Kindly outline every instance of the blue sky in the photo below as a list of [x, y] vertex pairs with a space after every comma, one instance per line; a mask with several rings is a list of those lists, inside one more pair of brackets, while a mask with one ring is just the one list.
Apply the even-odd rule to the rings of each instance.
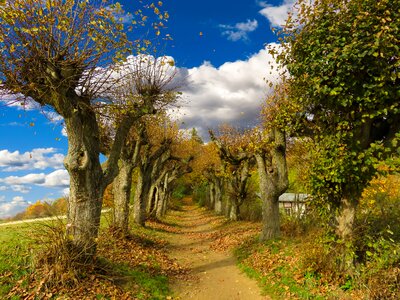
[[[217, 0], [190, 1], [185, 0], [164, 0], [163, 7], [170, 15], [166, 30], [174, 39], [162, 46], [162, 54], [174, 57], [178, 72], [188, 80], [182, 88], [183, 96], [179, 112], [174, 113], [185, 129], [195, 127], [201, 134], [206, 135], [207, 128], [214, 127], [224, 122], [245, 126], [250, 126], [256, 123], [261, 103], [268, 91], [264, 78], [274, 79], [277, 75], [269, 68], [273, 61], [265, 49], [265, 45], [274, 42], [276, 38], [270, 29], [271, 25], [279, 28], [293, 4], [293, 0], [275, 1], [238, 0], [233, 1]], [[68, 174], [61, 163], [67, 152], [67, 139], [57, 117], [48, 113], [44, 114], [33, 106], [23, 110], [20, 106], [7, 106], [0, 101], [0, 218], [12, 216], [38, 200], [53, 200], [68, 193]], [[129, 11], [132, 0], [121, 0], [124, 9]]]

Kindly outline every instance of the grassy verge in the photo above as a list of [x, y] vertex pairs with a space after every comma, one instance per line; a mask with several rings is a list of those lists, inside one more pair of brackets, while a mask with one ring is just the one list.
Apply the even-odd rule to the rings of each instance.
[[235, 254], [238, 258], [239, 266], [248, 276], [257, 280], [264, 294], [271, 296], [274, 299], [337, 299], [340, 293], [335, 288], [324, 283], [315, 275], [306, 271], [301, 261], [301, 242], [294, 239], [283, 238], [279, 240], [275, 240], [260, 244], [257, 237], [254, 237], [235, 249]]
[[44, 299], [56, 299], [60, 297], [65, 297], [73, 299], [166, 299], [170, 294], [168, 283], [169, 278], [181, 273], [181, 269], [166, 256], [164, 249], [166, 242], [160, 239], [157, 231], [149, 229], [135, 229], [130, 236], [122, 236], [107, 229], [107, 215], [102, 221], [101, 232], [98, 242], [98, 256], [95, 264], [79, 273], [79, 282], [75, 284], [46, 285], [50, 277], [49, 270], [33, 269], [32, 255], [37, 255], [39, 247], [47, 248], [43, 245], [35, 245], [34, 236], [47, 234], [40, 230], [41, 226], [29, 224], [6, 226], [0, 228], [0, 285], [0, 299], [23, 299], [30, 297]]
[[29, 273], [29, 268], [30, 262], [29, 255], [30, 241], [28, 238], [28, 234], [30, 230], [29, 225], [19, 225], [17, 226], [8, 226], [0, 227], [0, 299], [4, 299], [10, 290], [12, 289], [16, 282], [20, 281], [25, 276]]
[[367, 263], [356, 265], [352, 276], [344, 275], [336, 269], [335, 263], [338, 259], [333, 249], [327, 249], [319, 242], [316, 234], [307, 233], [296, 237], [283, 236], [281, 239], [260, 243], [255, 235], [234, 249], [239, 262], [239, 266], [248, 276], [257, 280], [264, 294], [276, 299], [398, 299], [400, 282], [400, 267], [398, 263], [399, 246], [388, 247], [381, 253], [377, 253], [377, 258], [372, 258]]

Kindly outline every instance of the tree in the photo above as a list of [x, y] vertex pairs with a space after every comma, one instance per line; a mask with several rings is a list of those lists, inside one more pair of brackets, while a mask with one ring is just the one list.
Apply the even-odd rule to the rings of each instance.
[[226, 163], [225, 172], [228, 178], [229, 192], [229, 197], [231, 205], [229, 214], [229, 218], [236, 221], [240, 219], [240, 207], [247, 197], [248, 191], [248, 180], [251, 175], [250, 170], [254, 162], [253, 155], [248, 148], [250, 137], [247, 132], [241, 133], [237, 130], [229, 126], [225, 125], [220, 127], [220, 136], [216, 137], [212, 130], [209, 130], [210, 137], [217, 147], [219, 151], [220, 158]]
[[202, 186], [207, 189], [205, 195], [201, 195], [199, 200], [204, 201], [207, 206], [218, 214], [222, 214], [222, 201], [224, 174], [222, 163], [216, 145], [213, 143], [206, 143], [208, 144], [197, 145], [197, 151], [195, 155], [196, 157], [193, 163], [193, 171], [191, 174], [191, 180], [195, 190], [199, 190]]
[[148, 118], [141, 137], [143, 146], [141, 147], [138, 162], [138, 180], [136, 188], [134, 203], [134, 222], [141, 226], [145, 226], [147, 206], [150, 192], [153, 182], [159, 178], [165, 164], [171, 158], [171, 145], [177, 133], [178, 129], [175, 124], [171, 123], [165, 115], [157, 115], [152, 118]]
[[399, 72], [400, 62], [398, 53], [399, 45], [399, 1], [324, 0], [314, 1], [312, 6], [306, 1], [300, 0], [298, 17], [289, 19], [282, 35], [282, 50], [278, 55], [278, 60], [290, 74], [287, 79], [290, 88], [289, 97], [301, 106], [303, 116], [309, 119], [316, 144], [312, 181], [313, 194], [338, 209], [336, 232], [340, 239], [350, 243], [353, 237], [353, 229], [355, 214], [362, 191], [377, 172], [377, 162], [398, 148], [396, 136], [400, 130]]
[[[127, 232], [129, 220], [129, 206], [131, 191], [133, 170], [138, 165], [141, 148], [146, 147], [143, 143], [146, 127], [145, 121], [141, 119], [144, 114], [162, 114], [166, 106], [173, 105], [176, 101], [178, 95], [175, 91], [177, 85], [172, 82], [176, 73], [174, 62], [170, 57], [161, 57], [157, 58], [147, 55], [139, 55], [135, 57], [128, 57], [128, 63], [125, 70], [128, 69], [128, 73], [113, 92], [111, 97], [124, 100], [122, 102], [135, 101], [140, 109], [135, 112], [132, 116], [135, 120], [135, 124], [137, 128], [132, 128], [127, 138], [122, 147], [119, 163], [119, 173], [115, 178], [113, 182], [114, 202], [114, 227], [118, 228], [123, 232]], [[123, 116], [124, 111], [119, 108], [107, 107], [101, 111], [103, 117], [102, 130], [102, 144], [104, 148], [103, 154], [107, 154], [111, 151], [110, 146], [115, 136], [115, 130], [116, 122]]]
[[122, 65], [117, 62], [123, 58], [131, 45], [128, 41], [122, 24], [114, 16], [119, 13], [120, 5], [109, 6], [107, 1], [55, 0], [38, 1], [34, 0], [16, 0], [7, 2], [0, 6], [0, 45], [2, 53], [0, 60], [0, 70], [3, 92], [19, 96], [16, 100], [23, 104], [29, 101], [35, 101], [42, 106], [50, 107], [63, 117], [68, 137], [68, 153], [64, 161], [65, 166], [71, 178], [68, 208], [67, 233], [74, 247], [84, 260], [91, 259], [96, 251], [96, 239], [99, 227], [103, 193], [105, 189], [118, 173], [118, 162], [122, 146], [134, 120], [133, 115], [137, 108], [134, 102], [124, 104], [125, 113], [119, 121], [115, 131], [114, 141], [109, 154], [108, 164], [103, 169], [99, 161], [100, 147], [99, 123], [93, 104], [116, 105], [111, 97], [107, 102], [98, 101], [114, 86], [115, 73], [110, 64]]
[[287, 189], [289, 185], [288, 170], [286, 158], [286, 139], [288, 126], [290, 127], [296, 107], [290, 101], [287, 96], [287, 86], [283, 84], [279, 84], [275, 86], [273, 93], [268, 96], [261, 113], [262, 123], [260, 127], [253, 130], [251, 147], [255, 157], [257, 165], [259, 177], [260, 195], [262, 202], [262, 232], [260, 238], [261, 241], [279, 237], [280, 235], [280, 223], [279, 198]]

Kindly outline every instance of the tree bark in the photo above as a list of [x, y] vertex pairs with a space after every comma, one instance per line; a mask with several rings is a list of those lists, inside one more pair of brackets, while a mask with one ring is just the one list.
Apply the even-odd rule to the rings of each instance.
[[214, 205], [214, 210], [216, 214], [221, 214], [222, 212], [222, 186], [221, 179], [217, 178], [216, 177], [214, 188], [215, 186]]
[[151, 185], [151, 173], [147, 168], [143, 169], [139, 168], [137, 185], [136, 190], [134, 202], [134, 223], [141, 226], [145, 226], [146, 216], [146, 209], [148, 197]]
[[156, 210], [159, 199], [159, 185], [153, 183], [150, 188], [148, 199], [147, 208], [147, 215], [151, 218], [156, 217]]
[[233, 221], [237, 221], [240, 220], [240, 206], [236, 201], [231, 203], [229, 219]]
[[245, 160], [242, 160], [236, 169], [229, 182], [230, 198], [231, 205], [229, 217], [231, 220], [236, 221], [241, 219], [240, 212], [240, 206], [243, 204], [247, 197], [248, 189], [248, 180], [250, 176], [249, 169], [249, 159]]
[[285, 135], [283, 131], [277, 129], [273, 129], [269, 137], [271, 146], [269, 150], [264, 149], [255, 155], [258, 169], [260, 186], [260, 190], [262, 202], [262, 232], [260, 238], [261, 241], [276, 238], [280, 236], [279, 196], [285, 192], [289, 184], [288, 177], [288, 173], [286, 161], [286, 144]]
[[210, 181], [209, 184], [209, 200], [206, 204], [209, 209], [213, 209], [215, 204], [215, 185], [213, 181]]
[[160, 189], [158, 198], [159, 197], [156, 208], [156, 218], [157, 220], [161, 220], [164, 215], [164, 208], [163, 210], [165, 203], [166, 199], [166, 195], [164, 191], [161, 189]]
[[67, 224], [67, 234], [72, 237], [72, 242], [77, 251], [83, 255], [82, 260], [90, 259], [94, 254], [96, 250], [96, 240], [99, 228], [103, 194], [106, 187], [103, 177], [103, 171], [100, 164], [99, 157], [99, 136], [95, 113], [89, 109], [84, 112], [78, 111], [65, 118], [66, 129], [68, 134], [68, 153], [64, 160], [64, 164], [70, 176], [70, 194], [68, 203]]
[[114, 179], [113, 183], [114, 203], [114, 208], [113, 225], [124, 233], [128, 232], [129, 222], [129, 206], [131, 193], [132, 181], [132, 175], [134, 167], [132, 161], [124, 159], [120, 159], [120, 170], [118, 176]]
[[342, 241], [351, 241], [353, 238], [354, 228], [354, 224], [356, 212], [356, 201], [352, 201], [347, 197], [341, 199], [340, 211], [337, 217], [337, 221], [338, 225], [336, 231], [336, 233]]

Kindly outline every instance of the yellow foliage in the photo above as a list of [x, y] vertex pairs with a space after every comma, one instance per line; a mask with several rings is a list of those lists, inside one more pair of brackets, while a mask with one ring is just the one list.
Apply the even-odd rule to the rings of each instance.
[[384, 206], [390, 207], [391, 205], [400, 204], [400, 174], [392, 174], [394, 175], [380, 176], [376, 178], [371, 181], [369, 186], [364, 190], [360, 204], [360, 208], [369, 211], [374, 214], [380, 214]]

